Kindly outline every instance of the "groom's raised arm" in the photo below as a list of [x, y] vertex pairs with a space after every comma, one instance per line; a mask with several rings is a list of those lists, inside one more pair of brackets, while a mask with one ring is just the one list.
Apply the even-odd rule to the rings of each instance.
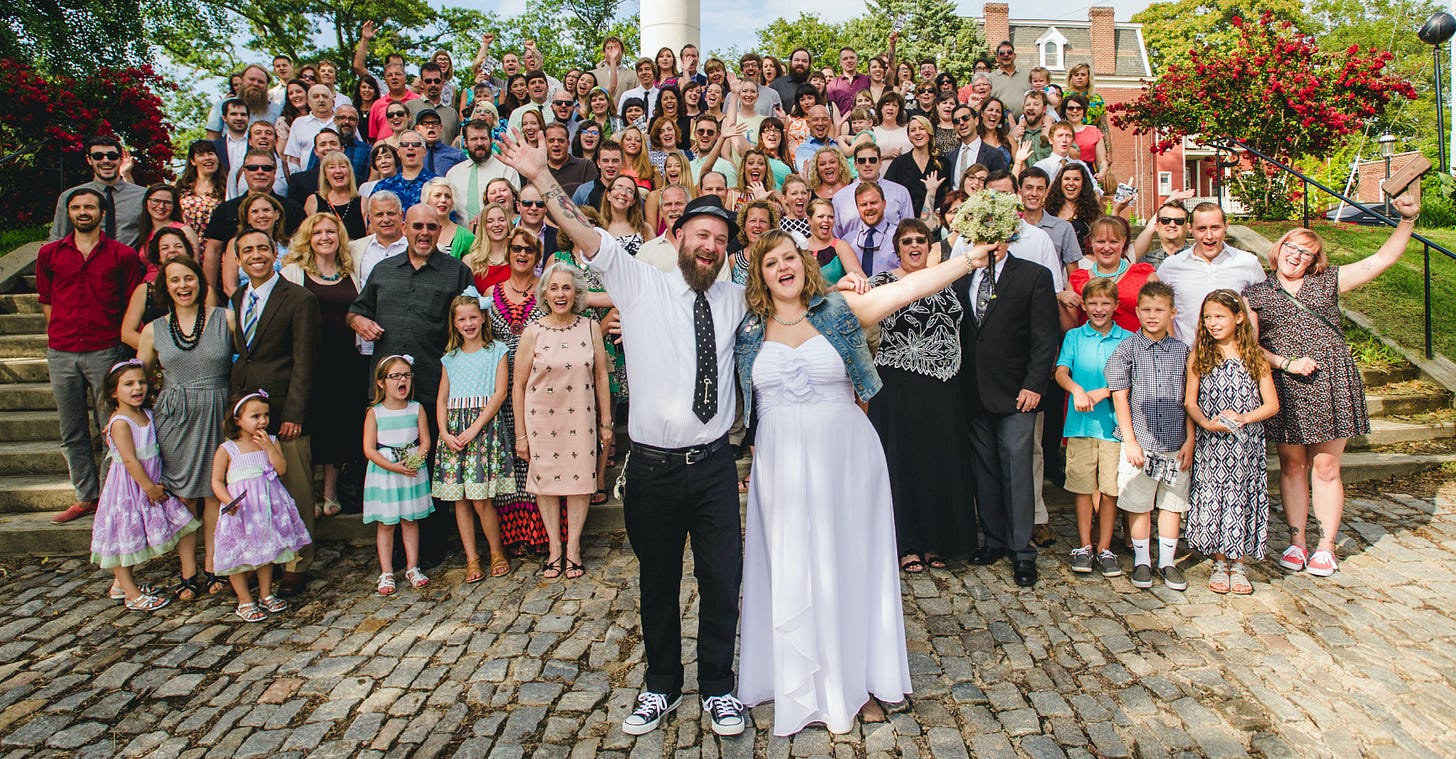
[[514, 130], [501, 138], [502, 149], [499, 158], [537, 188], [545, 200], [548, 211], [557, 224], [561, 232], [578, 245], [588, 261], [596, 256], [600, 246], [600, 239], [590, 221], [582, 214], [550, 172], [544, 144], [534, 147], [524, 142], [518, 132]]

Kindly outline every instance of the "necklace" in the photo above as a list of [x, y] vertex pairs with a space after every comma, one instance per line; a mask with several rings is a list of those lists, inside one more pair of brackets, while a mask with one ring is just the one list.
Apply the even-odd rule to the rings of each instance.
[[521, 296], [526, 296], [532, 294], [533, 289], [528, 287], [528, 288], [523, 290], [516, 288], [512, 283], [511, 285], [508, 279], [507, 283], [511, 290], [517, 294]]
[[788, 327], [794, 326], [802, 322], [807, 318], [808, 310], [806, 309], [799, 317], [790, 321], [781, 320], [777, 314], [778, 313], [771, 314], [771, 318], [777, 323], [783, 326]]
[[330, 283], [339, 281], [343, 276], [342, 272], [336, 272], [331, 275], [320, 272], [317, 276], [322, 280]]
[[1120, 259], [1119, 267], [1113, 272], [1109, 273], [1104, 273], [1094, 264], [1092, 271], [1093, 275], [1098, 278], [1107, 278], [1118, 279], [1125, 274], [1130, 267], [1130, 262], [1126, 259]]
[[512, 334], [521, 335], [535, 308], [535, 297], [528, 294], [521, 304], [512, 304], [506, 296], [503, 288], [498, 285], [492, 289], [492, 296], [495, 307]]
[[176, 346], [183, 351], [190, 351], [196, 348], [201, 338], [206, 322], [206, 312], [205, 308], [199, 308], [194, 322], [193, 331], [183, 333], [176, 309], [172, 309], [168, 323], [169, 331]]

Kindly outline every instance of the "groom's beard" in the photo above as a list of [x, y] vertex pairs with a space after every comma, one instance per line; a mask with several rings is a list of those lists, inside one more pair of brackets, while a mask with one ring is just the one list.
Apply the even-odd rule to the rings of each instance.
[[[710, 250], [699, 248], [691, 250], [679, 249], [679, 268], [684, 279], [692, 290], [700, 292], [706, 292], [716, 280], [725, 262], [725, 257], [717, 254]], [[699, 262], [699, 255], [715, 259], [715, 263], [708, 265]]]

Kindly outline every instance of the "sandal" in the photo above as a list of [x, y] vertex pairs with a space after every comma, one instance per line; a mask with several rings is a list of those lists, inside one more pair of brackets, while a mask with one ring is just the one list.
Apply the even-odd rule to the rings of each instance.
[[942, 557], [927, 554], [925, 558], [925, 562], [927, 566], [933, 569], [943, 569], [947, 568], [947, 564]]
[[202, 582], [206, 589], [208, 595], [215, 595], [229, 588], [230, 584], [228, 581], [210, 572], [205, 571], [201, 573], [203, 579]]
[[1216, 594], [1225, 594], [1229, 593], [1231, 588], [1230, 581], [1230, 574], [1224, 562], [1222, 561], [1215, 561], [1209, 581], [1209, 589]]
[[585, 573], [585, 569], [583, 564], [571, 561], [563, 558], [565, 565], [565, 570], [564, 574], [567, 579], [576, 579], [582, 577]]
[[406, 572], [406, 576], [413, 588], [420, 589], [429, 585], [429, 578], [417, 567], [410, 567]]
[[268, 615], [260, 609], [256, 603], [244, 603], [237, 606], [235, 613], [237, 616], [247, 622], [253, 623], [265, 621]]
[[541, 571], [541, 577], [548, 579], [554, 579], [560, 577], [563, 573], [565, 569], [565, 559], [564, 555], [555, 560], [549, 558], [543, 563], [543, 567]]
[[924, 571], [925, 565], [918, 555], [911, 553], [901, 557], [900, 568], [907, 573], [914, 574], [918, 574]]
[[604, 488], [598, 488], [593, 494], [590, 501], [590, 505], [601, 505], [607, 503], [610, 497], [608, 491]]
[[1252, 584], [1246, 576], [1242, 561], [1234, 564], [1229, 573], [1229, 592], [1236, 595], [1247, 595], [1252, 594], [1253, 590]]
[[181, 578], [179, 583], [174, 592], [179, 600], [188, 601], [200, 598], [203, 594], [204, 590], [202, 586], [203, 577], [200, 573], [188, 578]]
[[342, 510], [341, 504], [335, 499], [325, 499], [322, 504], [322, 515], [329, 517], [337, 516]]
[[289, 608], [288, 602], [279, 598], [275, 595], [270, 595], [259, 600], [258, 605], [270, 613], [279, 613]]
[[[126, 600], [125, 591], [118, 585], [113, 583], [108, 592], [109, 598], [113, 600]], [[149, 583], [139, 583], [137, 586], [142, 596], [151, 595], [157, 595], [159, 590]]]
[[490, 573], [492, 577], [501, 577], [510, 573], [511, 567], [506, 554], [491, 552]]
[[465, 582], [468, 584], [478, 583], [485, 578], [485, 574], [482, 568], [480, 559], [467, 559]]
[[144, 592], [133, 599], [125, 601], [125, 606], [128, 610], [150, 612], [155, 611], [164, 607], [170, 603], [170, 599], [150, 593]]
[[394, 593], [396, 589], [396, 585], [393, 573], [383, 573], [378, 577], [376, 589], [378, 594], [384, 596], [390, 595]]

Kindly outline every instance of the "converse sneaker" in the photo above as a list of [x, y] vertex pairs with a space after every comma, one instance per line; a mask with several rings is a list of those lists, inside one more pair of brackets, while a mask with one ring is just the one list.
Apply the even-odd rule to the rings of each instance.
[[1295, 545], [1291, 545], [1284, 550], [1278, 562], [1279, 566], [1287, 570], [1296, 572], [1305, 570], [1308, 561], [1306, 550], [1299, 546]]
[[642, 735], [656, 729], [664, 716], [677, 708], [681, 703], [681, 693], [671, 694], [658, 693], [648, 691], [637, 696], [637, 709], [622, 722], [622, 731], [629, 735]]
[[1083, 547], [1076, 548], [1071, 551], [1071, 568], [1074, 573], [1091, 573], [1093, 564], [1093, 549], [1091, 545]]
[[1145, 589], [1152, 587], [1152, 570], [1150, 565], [1146, 564], [1137, 564], [1131, 574], [1130, 580], [1132, 585], [1136, 588]]
[[1333, 575], [1339, 567], [1331, 551], [1325, 550], [1317, 550], [1309, 559], [1306, 567], [1308, 574], [1321, 577], [1327, 577]]
[[1104, 577], [1114, 577], [1121, 576], [1123, 573], [1116, 555], [1110, 550], [1104, 550], [1098, 556], [1096, 561], [1098, 569]]
[[730, 694], [702, 698], [702, 709], [711, 715], [713, 732], [721, 736], [739, 735], [744, 730], [745, 722], [744, 714], [745, 708], [743, 704]]

